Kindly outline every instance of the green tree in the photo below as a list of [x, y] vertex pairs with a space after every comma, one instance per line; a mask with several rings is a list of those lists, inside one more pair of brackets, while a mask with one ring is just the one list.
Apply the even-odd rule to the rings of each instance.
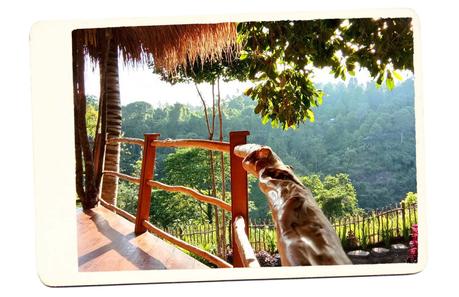
[[273, 126], [280, 126], [284, 128], [295, 127], [306, 120], [314, 121], [314, 114], [312, 108], [321, 104], [323, 92], [315, 87], [312, 81], [314, 67], [319, 68], [330, 67], [336, 78], [346, 79], [347, 75], [354, 75], [357, 68], [367, 68], [379, 87], [384, 81], [389, 89], [394, 88], [394, 77], [401, 78], [396, 70], [413, 70], [413, 38], [410, 18], [393, 18], [391, 19], [356, 19], [342, 20], [338, 19], [303, 21], [253, 22], [239, 24], [238, 31], [243, 48], [239, 59], [246, 61], [249, 66], [245, 67], [247, 78], [255, 82], [255, 86], [248, 89], [245, 94], [258, 101], [254, 112], [260, 114], [264, 122], [271, 121]]
[[[273, 129], [268, 125], [262, 125], [257, 115], [252, 112], [257, 103], [242, 95], [223, 101], [224, 136], [232, 130], [250, 130], [249, 142], [268, 145], [288, 164], [293, 166], [298, 176], [317, 174], [324, 176], [344, 172], [348, 174], [357, 192], [359, 207], [367, 209], [380, 208], [399, 201], [405, 197], [407, 192], [416, 192], [416, 143], [414, 101], [414, 79], [409, 79], [400, 83], [389, 93], [386, 88], [376, 88], [373, 83], [361, 85], [352, 79], [346, 84], [340, 83], [318, 86], [326, 92], [323, 105], [315, 111], [316, 122], [290, 130]], [[197, 107], [178, 105], [173, 105], [160, 108], [151, 108], [152, 120], [129, 114], [136, 111], [130, 108], [123, 108], [124, 121], [123, 132], [126, 137], [142, 137], [144, 132], [160, 132], [162, 138], [207, 138], [207, 131], [202, 122], [203, 110]], [[263, 194], [258, 190], [257, 181], [251, 181], [250, 199], [256, 205], [250, 212], [251, 217], [266, 218], [268, 208]], [[130, 175], [133, 171], [133, 166], [140, 156], [140, 150], [135, 154], [136, 146], [126, 146], [121, 153], [121, 171]], [[165, 175], [164, 159], [175, 150], [169, 149], [158, 149], [155, 168], [156, 178], [162, 180]], [[146, 130], [132, 134], [136, 125]], [[178, 109], [181, 115], [177, 117]], [[373, 128], [378, 125], [378, 129]]]
[[313, 83], [314, 68], [330, 68], [336, 78], [346, 79], [346, 77], [355, 75], [355, 71], [361, 68], [366, 68], [379, 87], [384, 83], [391, 90], [395, 84], [394, 79], [402, 79], [397, 70], [413, 70], [413, 37], [411, 18], [386, 18], [376, 19], [363, 18], [359, 19], [336, 19], [301, 21], [242, 22], [238, 24], [238, 39], [241, 49], [236, 60], [223, 59], [218, 63], [203, 62], [199, 59], [196, 63], [178, 69], [176, 73], [159, 72], [163, 78], [172, 83], [188, 81], [201, 82], [214, 82], [220, 78], [227, 80], [253, 81], [254, 85], [246, 90], [245, 95], [249, 96], [257, 102], [254, 111], [261, 116], [263, 124], [271, 121], [272, 127], [294, 128], [306, 120], [313, 122], [315, 118], [313, 108], [322, 104], [323, 91], [316, 87]]
[[300, 178], [303, 183], [310, 189], [318, 204], [321, 208], [326, 216], [336, 218], [354, 214], [359, 211], [357, 204], [357, 198], [355, 189], [350, 180], [348, 174], [339, 173], [333, 176], [328, 175], [322, 179], [317, 175], [305, 176]]
[[[210, 167], [208, 156], [206, 151], [197, 149], [177, 149], [175, 153], [168, 154], [164, 161], [164, 176], [159, 180], [170, 185], [179, 185], [193, 188], [206, 195], [212, 195], [212, 178], [209, 173]], [[190, 197], [179, 193], [171, 193], [160, 191], [154, 191], [152, 195], [152, 203], [151, 212], [153, 222], [165, 227], [180, 223], [201, 222], [213, 222], [213, 207]], [[216, 184], [221, 185], [220, 175], [216, 175]], [[226, 193], [225, 200], [230, 202], [230, 193]], [[229, 168], [229, 160], [227, 156], [224, 161], [227, 163], [226, 170]], [[216, 168], [220, 168], [219, 163], [220, 160], [216, 160]], [[229, 172], [227, 171], [226, 177], [229, 177]], [[229, 188], [229, 179], [226, 182]], [[220, 190], [217, 195], [221, 196]]]
[[86, 127], [88, 131], [88, 137], [90, 140], [90, 142], [93, 142], [95, 138], [97, 121], [98, 115], [98, 104], [97, 100], [95, 96], [87, 96], [86, 99], [86, 105], [87, 103], [86, 110]]
[[[162, 79], [172, 84], [179, 82], [193, 82], [203, 105], [204, 118], [208, 134], [207, 137], [209, 140], [213, 140], [215, 135], [215, 119], [218, 112], [219, 132], [219, 141], [223, 141], [223, 114], [220, 89], [220, 77], [229, 75], [227, 72], [234, 68], [235, 64], [229, 69], [226, 58], [219, 63], [211, 62], [203, 63], [198, 58], [198, 62], [192, 64], [188, 63], [187, 67], [179, 67], [176, 72], [172, 73], [153, 67], [154, 71], [160, 74]], [[223, 248], [225, 239], [225, 228], [220, 232], [220, 226], [219, 211], [217, 207], [214, 208], [218, 242], [217, 242], [219, 254], [224, 256], [225, 248]], [[208, 108], [203, 96], [197, 85], [204, 82], [210, 83], [212, 92], [212, 105]], [[212, 190], [212, 195], [215, 196], [217, 191], [216, 186], [214, 152], [210, 151], [208, 152]], [[221, 179], [223, 182], [222, 187], [225, 188], [225, 168], [224, 155], [223, 151], [220, 155], [221, 174], [222, 173]], [[221, 225], [224, 226], [226, 224], [224, 211], [221, 212]], [[225, 191], [222, 191], [222, 199], [225, 200]]]
[[409, 191], [406, 195], [405, 199], [402, 201], [406, 204], [404, 205], [409, 205], [416, 204], [417, 202], [417, 193], [410, 192]]

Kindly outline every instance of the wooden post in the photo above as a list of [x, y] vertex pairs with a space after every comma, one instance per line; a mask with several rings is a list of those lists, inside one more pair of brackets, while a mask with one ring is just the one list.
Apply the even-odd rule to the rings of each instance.
[[151, 200], [151, 187], [146, 181], [153, 179], [154, 175], [154, 167], [156, 155], [156, 147], [152, 145], [153, 141], [159, 138], [160, 134], [156, 133], [154, 134], [144, 134], [144, 142], [142, 163], [140, 180], [138, 202], [136, 219], [135, 226], [135, 234], [139, 235], [145, 232], [146, 228], [142, 225], [144, 220], [149, 221], [149, 217]]
[[395, 206], [396, 210], [396, 236], [399, 237], [400, 237], [399, 222], [399, 205], [396, 204]]
[[[362, 227], [361, 238], [361, 242], [365, 241], [368, 246], [369, 240], [365, 240], [365, 215], [363, 215], [362, 218]], [[365, 247], [366, 249], [366, 246]]]
[[411, 228], [411, 204], [408, 204], [406, 208], [408, 209], [408, 228], [412, 229]]
[[403, 235], [406, 240], [407, 238], [406, 226], [405, 209], [405, 202], [402, 201], [401, 204], [402, 220], [402, 235]]
[[[230, 139], [230, 156], [231, 184], [232, 214], [231, 225], [233, 229], [232, 236], [233, 263], [233, 267], [243, 267], [243, 261], [237, 247], [235, 238], [234, 221], [238, 216], [242, 216], [246, 222], [249, 222], [248, 212], [248, 180], [247, 173], [242, 166], [242, 159], [234, 154], [234, 148], [235, 146], [247, 143], [247, 137], [250, 133], [247, 131], [235, 131], [230, 133], [229, 137]], [[248, 237], [249, 236], [248, 223], [245, 226], [245, 231]]]

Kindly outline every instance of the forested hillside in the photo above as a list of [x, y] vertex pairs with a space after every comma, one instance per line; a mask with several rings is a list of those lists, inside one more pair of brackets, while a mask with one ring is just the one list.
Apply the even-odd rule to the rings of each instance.
[[[322, 105], [315, 109], [315, 122], [302, 124], [298, 129], [286, 131], [262, 124], [259, 116], [254, 113], [255, 103], [248, 97], [241, 96], [225, 100], [223, 104], [223, 127], [227, 138], [229, 131], [238, 130], [250, 130], [249, 142], [269, 145], [288, 164], [293, 166], [299, 176], [316, 174], [322, 176], [344, 173], [348, 175], [357, 192], [358, 206], [362, 208], [376, 208], [402, 200], [408, 192], [416, 192], [416, 176], [414, 94], [413, 80], [405, 81], [391, 91], [382, 88], [377, 90], [372, 82], [364, 87], [351, 80], [347, 86], [343, 84], [330, 84], [321, 86], [325, 92]], [[153, 108], [150, 104], [143, 102], [135, 102], [123, 107], [123, 136], [143, 138], [143, 133], [160, 132], [162, 138], [207, 138], [207, 133], [202, 108], [186, 106], [178, 104], [161, 108]], [[121, 171], [130, 174], [135, 170], [135, 165], [140, 155], [139, 148], [128, 146], [123, 147], [121, 158]], [[158, 153], [156, 174], [158, 179], [165, 177], [164, 162], [168, 152], [174, 151], [162, 149]], [[252, 187], [255, 203], [261, 213], [267, 211], [266, 205], [261, 205], [261, 195]]]

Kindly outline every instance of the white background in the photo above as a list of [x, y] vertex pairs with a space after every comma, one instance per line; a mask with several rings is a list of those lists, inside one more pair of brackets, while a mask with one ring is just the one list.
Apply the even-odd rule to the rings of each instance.
[[[0, 107], [1, 144], [0, 149], [0, 188], [1, 208], [0, 217], [1, 239], [0, 247], [1, 295], [42, 294], [49, 296], [73, 296], [109, 294], [113, 296], [128, 296], [132, 294], [146, 294], [150, 296], [179, 293], [194, 296], [239, 295], [266, 296], [294, 294], [304, 296], [364, 296], [411, 296], [457, 292], [458, 246], [457, 220], [458, 208], [457, 180], [459, 127], [457, 118], [459, 97], [456, 93], [458, 81], [458, 64], [457, 9], [452, 5], [453, 1], [379, 1], [372, 3], [368, 1], [238, 1], [168, 1], [164, 4], [154, 3], [160, 1], [96, 1], [80, 0], [76, 2], [43, 0], [39, 1], [4, 1], [0, 10]], [[424, 114], [426, 163], [428, 240], [429, 250], [427, 268], [420, 274], [405, 276], [365, 277], [352, 277], [329, 279], [282, 280], [145, 285], [86, 287], [58, 289], [50, 289], [42, 284], [36, 274], [34, 240], [34, 214], [30, 83], [28, 33], [32, 24], [40, 20], [56, 20], [128, 17], [147, 17], [161, 15], [178, 16], [188, 14], [200, 14], [256, 12], [309, 11], [364, 9], [369, 8], [413, 8], [420, 17], [423, 80], [422, 85], [422, 98], [425, 108]]]

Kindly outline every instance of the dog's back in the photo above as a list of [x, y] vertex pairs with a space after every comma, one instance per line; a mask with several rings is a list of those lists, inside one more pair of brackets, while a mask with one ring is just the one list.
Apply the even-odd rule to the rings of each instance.
[[330, 223], [316, 203], [310, 190], [305, 187], [295, 175], [291, 167], [284, 164], [281, 160], [269, 147], [252, 144], [236, 146], [234, 153], [243, 158], [243, 167], [250, 173], [259, 178], [259, 187], [267, 198], [276, 227], [278, 248], [283, 266], [317, 265], [352, 264], [342, 248], [341, 243]]
[[315, 265], [327, 265], [352, 264], [343, 250], [340, 241], [331, 225], [318, 206], [314, 199], [310, 190], [295, 181], [287, 179], [278, 179], [268, 175], [268, 172], [261, 172], [260, 177], [260, 187], [267, 197], [273, 215], [273, 219], [276, 223], [276, 229], [278, 236], [278, 248], [281, 255], [282, 266]]

